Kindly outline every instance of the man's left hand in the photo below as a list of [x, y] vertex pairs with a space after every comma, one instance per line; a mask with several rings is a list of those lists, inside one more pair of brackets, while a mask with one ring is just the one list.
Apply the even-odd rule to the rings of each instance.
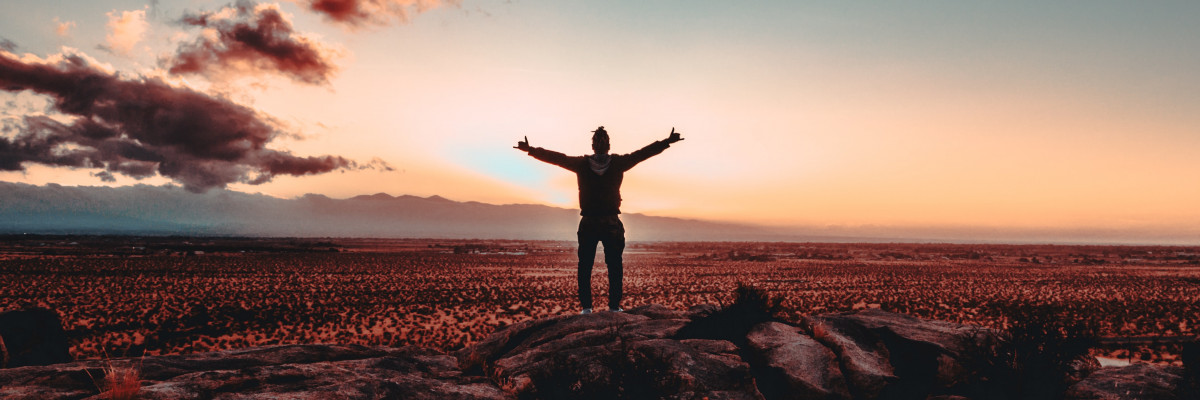
[[681, 137], [680, 133], [675, 132], [675, 128], [673, 127], [671, 132], [669, 136], [666, 140], [666, 143], [671, 144], [680, 141], [685, 140]]

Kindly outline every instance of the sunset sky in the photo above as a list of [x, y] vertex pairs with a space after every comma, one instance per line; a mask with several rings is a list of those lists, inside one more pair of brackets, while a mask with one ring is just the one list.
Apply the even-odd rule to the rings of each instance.
[[859, 2], [295, 0], [277, 2], [4, 0], [0, 10], [0, 181], [68, 185], [179, 184], [197, 192], [218, 187], [288, 198], [314, 192], [337, 198], [382, 192], [495, 203], [535, 203], [576, 208], [574, 175], [511, 148], [526, 135], [533, 145], [579, 156], [590, 152], [590, 131], [603, 124], [610, 132], [614, 154], [631, 152], [678, 129], [686, 139], [626, 174], [623, 211], [665, 216], [799, 226], [950, 227], [967, 233], [974, 229], [1126, 230], [1131, 235], [1154, 231], [1172, 242], [1200, 243], [1200, 28], [1200, 1]]

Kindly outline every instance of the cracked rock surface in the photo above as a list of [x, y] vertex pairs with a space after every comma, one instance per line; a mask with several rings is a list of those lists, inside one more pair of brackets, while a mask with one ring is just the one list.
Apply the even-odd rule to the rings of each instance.
[[[743, 329], [704, 331], [726, 324], [713, 316], [730, 315], [709, 304], [682, 312], [651, 304], [621, 313], [601, 312], [585, 315], [564, 315], [513, 324], [472, 345], [450, 354], [416, 346], [394, 348], [323, 344], [271, 346], [195, 354], [100, 361], [94, 360], [0, 369], [0, 399], [66, 399], [103, 398], [106, 366], [138, 370], [141, 399], [323, 398], [370, 399], [656, 399], [1015, 399], [1013, 375], [1003, 350], [1004, 336], [990, 329], [916, 318], [877, 310], [811, 316], [792, 324], [776, 321], [754, 322]], [[1182, 369], [1142, 365], [1118, 369], [1101, 369], [1079, 381], [1067, 394], [1068, 398], [1104, 399], [1136, 392], [1140, 398], [1175, 399], [1185, 382]], [[727, 323], [745, 323], [736, 317]]]

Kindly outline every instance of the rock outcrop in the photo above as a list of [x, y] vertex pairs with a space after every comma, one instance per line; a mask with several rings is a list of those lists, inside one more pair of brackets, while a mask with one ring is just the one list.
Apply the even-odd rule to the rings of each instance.
[[186, 355], [145, 357], [141, 359], [95, 360], [45, 366], [0, 370], [0, 399], [74, 399], [92, 397], [108, 386], [108, 373], [114, 370], [133, 368], [140, 372], [140, 399], [203, 399], [233, 395], [266, 398], [337, 398], [360, 399], [396, 398], [417, 399], [501, 399], [509, 397], [496, 386], [482, 377], [462, 375], [453, 357], [437, 351], [413, 346], [397, 348], [371, 348], [354, 345], [285, 345]]
[[42, 308], [34, 308], [0, 313], [0, 368], [9, 368], [27, 366], [46, 365], [73, 361], [69, 351], [69, 344], [59, 316], [53, 311]]
[[[761, 320], [743, 329], [719, 329], [720, 334], [706, 334], [705, 329], [721, 325], [714, 306], [699, 306], [684, 312], [652, 304], [622, 313], [602, 312], [585, 315], [565, 315], [523, 322], [500, 329], [486, 339], [452, 354], [420, 347], [383, 348], [335, 345], [285, 345], [197, 354], [69, 363], [0, 369], [0, 398], [77, 399], [97, 396], [106, 387], [113, 369], [134, 369], [139, 372], [140, 398], [155, 399], [223, 398], [240, 396], [290, 398], [535, 399], [667, 398], [678, 399], [1000, 399], [1019, 398], [1003, 335], [990, 329], [926, 320], [875, 310], [807, 317], [797, 324]], [[1106, 399], [1135, 394], [1141, 398], [1176, 399], [1187, 379], [1181, 369], [1140, 365], [1123, 369], [1100, 369], [1072, 387], [1067, 398]], [[740, 337], [724, 337], [730, 332], [747, 332]]]
[[686, 315], [656, 305], [632, 310], [627, 313], [602, 312], [596, 314], [563, 316], [514, 326], [458, 353], [461, 368], [482, 370], [508, 392], [520, 397], [541, 398], [694, 398], [761, 399], [750, 366], [740, 355], [740, 349], [728, 341], [676, 337], [676, 333], [690, 322]]
[[691, 313], [673, 312], [658, 306], [648, 306], [621, 313], [564, 316], [514, 325], [456, 354], [463, 369], [481, 371], [514, 396], [534, 398], [704, 398], [754, 399], [763, 398], [820, 399], [924, 398], [941, 395], [987, 398], [989, 393], [1005, 393], [1006, 369], [997, 361], [1001, 339], [997, 332], [981, 328], [918, 319], [875, 310], [807, 318], [798, 327], [778, 322], [763, 322], [752, 327], [744, 339], [716, 340], [685, 328], [707, 313], [698, 309]]

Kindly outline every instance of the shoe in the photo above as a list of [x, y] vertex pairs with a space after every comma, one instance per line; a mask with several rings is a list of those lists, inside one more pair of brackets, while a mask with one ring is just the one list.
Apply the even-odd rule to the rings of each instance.
[[610, 311], [617, 312], [622, 312], [626, 311], [622, 308], [615, 308], [617, 309], [613, 309]]
[[587, 309], [583, 309], [580, 314], [590, 314], [594, 311], [593, 310], [592, 308], [585, 308]]

